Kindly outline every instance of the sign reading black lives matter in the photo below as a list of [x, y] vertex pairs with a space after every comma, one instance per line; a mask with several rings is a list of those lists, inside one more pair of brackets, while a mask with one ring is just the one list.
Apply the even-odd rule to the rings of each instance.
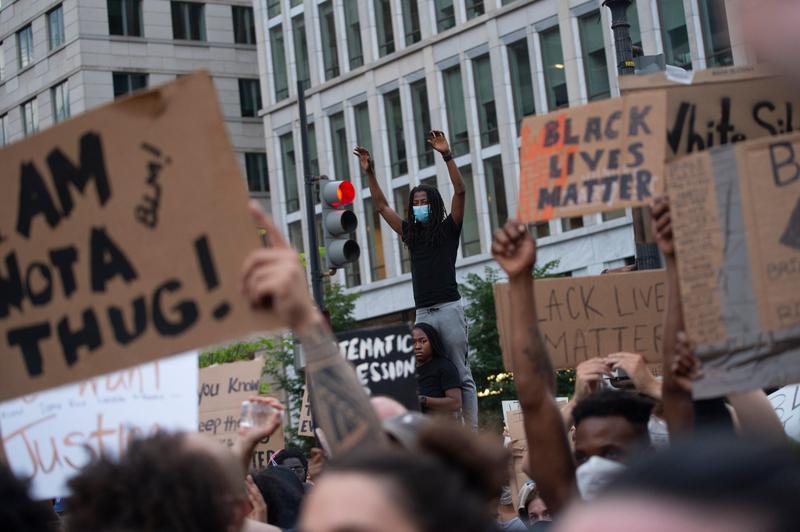
[[91, 111], [0, 151], [0, 350], [0, 399], [6, 399], [146, 362], [153, 359], [278, 325], [273, 316], [254, 313], [236, 288], [245, 254], [261, 244], [246, 207], [248, 198], [227, 135], [212, 81], [208, 73], [199, 73]]
[[415, 372], [416, 362], [410, 328], [405, 324], [362, 329], [337, 334], [341, 353], [354, 367], [360, 383], [369, 390], [370, 396], [390, 396], [408, 408], [414, 410], [419, 410], [416, 376]]

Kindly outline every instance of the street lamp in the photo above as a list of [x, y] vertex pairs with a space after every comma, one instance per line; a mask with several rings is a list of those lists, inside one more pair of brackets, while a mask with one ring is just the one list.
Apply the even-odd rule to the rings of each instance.
[[633, 75], [635, 72], [635, 66], [632, 45], [632, 41], [630, 35], [630, 26], [627, 16], [627, 10], [633, 0], [605, 0], [602, 4], [610, 9], [612, 17], [612, 22], [611, 27], [614, 34], [619, 75]]

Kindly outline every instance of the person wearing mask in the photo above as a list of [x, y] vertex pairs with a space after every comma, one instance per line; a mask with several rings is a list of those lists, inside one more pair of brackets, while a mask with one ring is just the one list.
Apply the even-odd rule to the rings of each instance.
[[477, 392], [468, 361], [467, 325], [455, 274], [455, 266], [463, 221], [466, 189], [443, 132], [435, 130], [429, 134], [428, 143], [443, 156], [453, 187], [453, 196], [449, 215], [437, 187], [426, 185], [415, 186], [410, 192], [407, 211], [404, 218], [391, 208], [379, 185], [370, 153], [363, 147], [355, 147], [354, 154], [358, 157], [362, 171], [366, 174], [371, 194], [375, 207], [387, 223], [400, 237], [410, 252], [412, 281], [416, 311], [416, 321], [429, 323], [440, 332], [445, 354], [457, 368], [461, 382], [463, 420], [468, 427], [478, 430]]
[[412, 330], [412, 336], [416, 362], [416, 376], [418, 385], [420, 406], [423, 413], [441, 413], [455, 415], [460, 411], [462, 404], [461, 384], [458, 373], [455, 367], [443, 354], [443, 346], [438, 331], [426, 323], [417, 323]]

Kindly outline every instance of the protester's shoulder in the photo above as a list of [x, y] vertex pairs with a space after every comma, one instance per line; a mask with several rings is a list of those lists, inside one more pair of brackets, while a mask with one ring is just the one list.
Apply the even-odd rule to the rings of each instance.
[[451, 235], [458, 236], [461, 230], [461, 223], [456, 223], [452, 216], [452, 214], [448, 214], [443, 222], [444, 226]]

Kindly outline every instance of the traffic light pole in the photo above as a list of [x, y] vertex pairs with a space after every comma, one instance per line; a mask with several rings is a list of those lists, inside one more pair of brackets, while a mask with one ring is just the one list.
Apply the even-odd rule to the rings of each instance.
[[297, 81], [297, 93], [300, 123], [301, 145], [305, 191], [306, 214], [310, 249], [308, 254], [312, 284], [312, 290], [315, 302], [321, 310], [325, 309], [324, 295], [318, 243], [316, 232], [314, 190], [315, 176], [311, 175], [310, 161], [307, 130], [308, 126], [304, 89], [302, 81]]

